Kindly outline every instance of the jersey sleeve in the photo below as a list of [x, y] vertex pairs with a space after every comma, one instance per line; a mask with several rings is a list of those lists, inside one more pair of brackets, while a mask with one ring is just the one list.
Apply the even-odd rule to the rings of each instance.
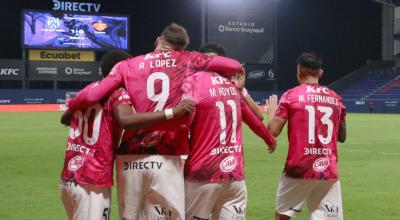
[[275, 137], [271, 134], [263, 123], [257, 117], [251, 110], [247, 105], [243, 99], [242, 97], [241, 100], [241, 105], [242, 119], [256, 135], [263, 139], [265, 143], [266, 143], [270, 146], [276, 143]]
[[181, 88], [182, 92], [182, 96], [181, 99], [190, 99], [194, 101], [195, 101], [195, 82], [195, 78], [192, 74], [192, 76], [187, 77], [183, 80]]
[[75, 110], [86, 108], [96, 103], [110, 95], [114, 91], [118, 88], [122, 86], [124, 81], [123, 78], [123, 74], [125, 70], [125, 66], [126, 60], [117, 64], [111, 71], [109, 75], [98, 83], [91, 87], [85, 90], [82, 90], [75, 98], [70, 100], [68, 104], [69, 108], [72, 112], [77, 111]]
[[227, 78], [230, 78], [235, 74], [241, 71], [242, 67], [242, 65], [237, 61], [236, 60], [225, 57], [219, 56], [215, 56], [211, 57], [198, 52], [190, 52], [192, 61], [195, 69], [197, 71], [203, 70], [207, 70], [219, 73], [221, 75]]
[[219, 56], [214, 56], [209, 62], [207, 67], [206, 69], [210, 71], [216, 72], [223, 76], [227, 78], [231, 78], [234, 74], [241, 72], [242, 68], [242, 65], [237, 61], [236, 60], [225, 57]]
[[113, 109], [114, 109], [119, 105], [132, 105], [132, 103], [131, 99], [129, 95], [125, 89], [121, 88], [120, 90], [114, 99], [112, 105]]
[[287, 92], [283, 94], [280, 100], [278, 108], [275, 114], [276, 117], [279, 117], [287, 120], [288, 119], [289, 107], [289, 96], [288, 92]]
[[207, 67], [211, 59], [211, 57], [201, 53], [194, 51], [190, 51], [189, 54], [192, 63], [195, 70], [198, 71], [202, 70], [207, 69]]

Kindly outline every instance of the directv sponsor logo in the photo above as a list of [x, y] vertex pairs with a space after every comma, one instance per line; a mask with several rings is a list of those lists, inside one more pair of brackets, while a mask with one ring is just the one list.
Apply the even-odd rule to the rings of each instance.
[[304, 151], [305, 149], [304, 155], [330, 155], [332, 154], [332, 150], [331, 149], [323, 148], [304, 148]]
[[137, 161], [133, 162], [124, 162], [124, 170], [140, 170], [147, 169], [145, 170], [154, 169], [161, 169], [162, 165], [162, 162], [160, 161], [145, 161], [147, 162], [140, 161]]
[[61, 1], [57, 0], [53, 0], [53, 7], [52, 9], [58, 11], [56, 10], [66, 11], [85, 12], [99, 12], [101, 7], [101, 4], [99, 3], [95, 3], [77, 2]]
[[210, 155], [212, 156], [222, 154], [223, 154], [240, 153], [241, 151], [241, 146], [239, 145], [233, 145], [235, 146], [230, 146], [215, 148], [211, 151]]
[[69, 143], [67, 145], [67, 151], [72, 151], [77, 152], [84, 153], [91, 156], [94, 156], [95, 150], [96, 149], [91, 149], [85, 146], [77, 144]]
[[19, 69], [4, 68], [0, 69], [0, 75], [7, 76], [19, 76], [19, 73], [20, 69]]

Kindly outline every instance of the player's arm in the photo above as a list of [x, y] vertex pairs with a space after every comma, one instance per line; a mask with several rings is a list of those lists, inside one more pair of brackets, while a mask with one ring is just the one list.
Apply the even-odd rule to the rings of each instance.
[[266, 144], [268, 145], [268, 149], [270, 153], [273, 153], [276, 147], [276, 141], [275, 137], [271, 134], [265, 126], [250, 109], [246, 104], [242, 104], [242, 119], [256, 135], [263, 139]]
[[164, 111], [152, 112], [135, 113], [133, 106], [126, 104], [121, 104], [116, 107], [113, 113], [115, 118], [122, 128], [128, 130], [146, 127], [151, 125], [165, 121], [174, 117], [179, 117], [191, 114], [193, 110], [195, 105], [193, 101], [187, 99], [181, 101], [177, 106], [171, 109], [168, 109]]
[[97, 84], [94, 85], [87, 89], [82, 90], [75, 98], [70, 100], [68, 104], [69, 109], [73, 112], [79, 109], [86, 108], [100, 101], [110, 95], [114, 91], [123, 85], [123, 78], [122, 74], [123, 70], [123, 63], [118, 63], [113, 69], [111, 73]]
[[346, 139], [346, 124], [345, 120], [342, 120], [339, 124], [338, 140], [339, 142], [344, 143]]
[[340, 120], [339, 124], [338, 139], [339, 142], [344, 143], [346, 139], [346, 120], [346, 108], [343, 104], [342, 102], [342, 98], [340, 96], [341, 110]]
[[225, 77], [230, 79], [233, 75], [237, 73], [244, 74], [244, 69], [241, 64], [237, 61], [236, 60], [221, 56], [207, 56], [201, 53], [195, 52], [190, 52], [192, 61], [193, 61], [194, 67], [196, 71], [207, 70], [211, 71], [216, 72]]
[[247, 105], [256, 116], [262, 121], [264, 120], [264, 116], [263, 116], [262, 112], [258, 106], [252, 98], [244, 86], [245, 86], [245, 75], [241, 75], [237, 74], [232, 78], [232, 82], [234, 83], [236, 88], [240, 91], [241, 91], [241, 94], [244, 100]]
[[236, 60], [225, 57], [219, 56], [216, 56], [212, 57], [209, 63], [207, 68], [208, 70], [220, 73], [223, 76], [227, 78], [231, 78], [233, 75], [237, 73], [244, 74], [244, 69], [242, 65], [237, 61]]
[[66, 126], [70, 126], [72, 118], [72, 114], [70, 110], [69, 109], [65, 111], [61, 117], [61, 118], [60, 122], [64, 125]]
[[280, 117], [276, 116], [276, 113], [278, 109], [278, 100], [276, 95], [272, 95], [266, 101], [267, 112], [268, 118], [269, 118], [267, 127], [270, 132], [271, 132], [273, 136], [278, 137], [286, 123], [287, 119]]
[[248, 93], [246, 89], [244, 88], [242, 92], [242, 95], [244, 100], [253, 113], [262, 121], [264, 120], [264, 118], [263, 114], [258, 105], [252, 98]]

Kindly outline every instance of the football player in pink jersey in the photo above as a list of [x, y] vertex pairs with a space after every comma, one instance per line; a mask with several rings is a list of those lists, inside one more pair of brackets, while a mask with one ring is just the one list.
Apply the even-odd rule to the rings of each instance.
[[[253, 99], [250, 95], [245, 87], [245, 76], [240, 74], [237, 74], [232, 77], [232, 80], [237, 88], [241, 91], [242, 96], [244, 100], [253, 113], [257, 115], [258, 118], [262, 121], [264, 118], [263, 114], [258, 105]], [[224, 56], [226, 55], [224, 47], [222, 45], [215, 43], [207, 43], [200, 48], [200, 52], [204, 53], [210, 56]]]
[[[242, 121], [249, 125], [252, 131], [262, 138], [268, 146], [270, 152], [274, 151], [276, 144], [275, 138], [269, 132], [262, 122], [249, 108], [244, 101], [241, 93], [231, 81], [213, 72], [199, 72], [188, 78], [184, 86], [187, 97], [191, 97], [196, 103], [190, 135], [191, 149], [189, 156], [185, 163], [185, 197], [186, 219], [209, 219], [210, 215], [213, 219], [245, 219], [247, 198], [247, 192], [244, 177], [244, 162], [242, 136]], [[215, 53], [219, 55], [224, 55], [224, 50], [220, 45], [208, 44], [199, 49], [211, 56]]]
[[288, 121], [288, 134], [289, 144], [288, 153], [284, 169], [277, 192], [276, 201], [276, 220], [286, 220], [296, 216], [302, 211], [305, 204], [307, 204], [311, 219], [343, 219], [341, 192], [337, 164], [337, 142], [344, 142], [346, 137], [345, 107], [342, 102], [342, 98], [330, 89], [319, 84], [319, 80], [323, 74], [322, 61], [319, 56], [313, 53], [304, 53], [297, 59], [297, 77], [300, 85], [285, 92], [282, 96], [278, 107], [276, 96], [271, 96], [267, 102], [267, 110], [269, 117], [268, 128], [274, 136], [278, 136]]
[[137, 112], [151, 112], [164, 110], [170, 120], [147, 128], [125, 133], [117, 154], [117, 172], [118, 194], [120, 213], [120, 219], [136, 219], [142, 214], [145, 219], [167, 218], [172, 219], [184, 219], [184, 194], [183, 165], [179, 156], [189, 154], [189, 138], [188, 117], [175, 118], [171, 109], [181, 101], [182, 93], [181, 87], [184, 79], [203, 69], [208, 69], [222, 73], [228, 77], [239, 72], [243, 72], [243, 68], [239, 62], [225, 57], [209, 57], [197, 52], [184, 51], [189, 42], [189, 37], [185, 29], [181, 26], [173, 23], [167, 26], [156, 41], [156, 48], [153, 52], [118, 63], [111, 72], [97, 87], [84, 91], [68, 103], [72, 111], [87, 107], [105, 97], [117, 88], [124, 86], [128, 93]]
[[[113, 92], [109, 98], [88, 108], [76, 112], [72, 116], [70, 111], [66, 111], [63, 115], [61, 120], [63, 124], [71, 126], [68, 139], [64, 165], [61, 175], [61, 199], [63, 203], [69, 219], [80, 219], [84, 220], [89, 219], [109, 219], [110, 210], [111, 188], [113, 181], [113, 167], [116, 149], [120, 140], [122, 128], [128, 129], [147, 126], [167, 119], [164, 112], [157, 112], [133, 114], [133, 110], [131, 106], [131, 101], [125, 90], [120, 89]], [[104, 76], [107, 76], [111, 69], [117, 62], [132, 57], [123, 51], [112, 51], [102, 56], [101, 67]], [[177, 117], [191, 112], [194, 107], [194, 103], [184, 99], [177, 107], [173, 108], [173, 112]], [[84, 89], [89, 89], [97, 84], [92, 84]]]

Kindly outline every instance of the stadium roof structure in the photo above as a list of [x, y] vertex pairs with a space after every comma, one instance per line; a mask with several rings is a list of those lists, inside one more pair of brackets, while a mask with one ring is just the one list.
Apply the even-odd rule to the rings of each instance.
[[372, 0], [372, 1], [380, 3], [384, 5], [390, 6], [392, 7], [396, 7], [400, 6], [400, 0]]

